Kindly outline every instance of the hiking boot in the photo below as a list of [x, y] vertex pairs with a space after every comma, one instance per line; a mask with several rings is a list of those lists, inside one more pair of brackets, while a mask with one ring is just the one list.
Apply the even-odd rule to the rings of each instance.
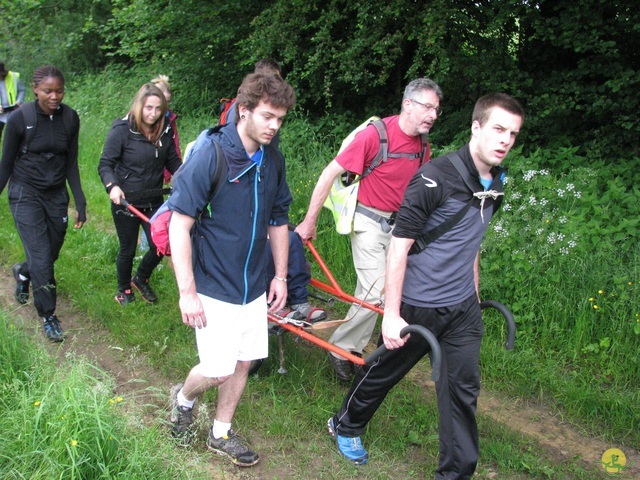
[[29, 296], [29, 289], [30, 281], [29, 279], [23, 280], [20, 277], [20, 264], [15, 264], [12, 268], [13, 275], [16, 281], [15, 298], [17, 302], [24, 305], [28, 302]]
[[302, 314], [306, 321], [313, 324], [314, 323], [326, 320], [327, 316], [326, 312], [322, 309], [313, 307], [307, 302], [295, 305], [291, 305], [291, 309]]
[[134, 301], [135, 297], [131, 289], [130, 288], [123, 291], [119, 291], [115, 297], [114, 297], [116, 301], [117, 302], [122, 306], [124, 306]]
[[258, 463], [259, 459], [258, 454], [254, 452], [241, 442], [231, 429], [230, 429], [226, 435], [218, 439], [213, 437], [213, 431], [211, 428], [206, 444], [209, 449], [220, 455], [228, 457], [236, 465], [242, 467], [249, 467]]
[[149, 279], [143, 280], [136, 275], [132, 278], [131, 283], [134, 288], [140, 293], [144, 300], [150, 303], [156, 303], [158, 299], [155, 293], [149, 284]]
[[333, 418], [330, 418], [327, 422], [327, 427], [329, 435], [334, 439], [341, 455], [355, 465], [362, 465], [368, 462], [368, 454], [366, 450], [363, 446], [360, 437], [346, 437], [336, 434], [334, 426]]
[[60, 326], [60, 322], [55, 314], [48, 317], [43, 317], [43, 326], [46, 338], [53, 342], [61, 342], [64, 340], [65, 334]]
[[188, 446], [192, 444], [194, 439], [194, 432], [191, 426], [194, 421], [193, 408], [181, 406], [178, 403], [177, 395], [184, 385], [180, 383], [173, 386], [170, 391], [170, 422], [172, 423], [171, 434], [178, 442], [179, 446]]
[[351, 362], [335, 356], [330, 352], [328, 352], [328, 355], [330, 363], [333, 368], [335, 374], [338, 379], [343, 382], [349, 382], [351, 379], [352, 370], [351, 369]]

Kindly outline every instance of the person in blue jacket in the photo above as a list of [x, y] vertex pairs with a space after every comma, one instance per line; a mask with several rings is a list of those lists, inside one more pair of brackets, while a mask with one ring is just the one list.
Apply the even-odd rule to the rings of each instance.
[[[251, 362], [268, 356], [267, 311], [281, 311], [287, 300], [288, 211], [292, 198], [286, 182], [284, 159], [279, 151], [270, 144], [278, 132], [285, 116], [295, 103], [295, 92], [280, 76], [253, 73], [245, 77], [238, 91], [237, 102], [239, 118], [237, 122], [217, 127], [190, 155], [188, 160], [174, 177], [174, 190], [167, 204], [172, 213], [169, 231], [173, 263], [180, 296], [179, 304], [183, 323], [195, 329], [200, 362], [189, 373], [186, 380], [171, 389], [171, 411], [172, 433], [183, 445], [193, 442], [193, 407], [197, 396], [214, 387], [218, 388], [216, 415], [206, 442], [208, 448], [231, 459], [234, 464], [247, 467], [257, 464], [259, 456], [234, 434], [231, 423], [246, 383]], [[270, 239], [276, 274], [267, 287], [266, 279], [266, 249], [267, 235]], [[226, 175], [211, 197], [216, 163], [226, 162]], [[214, 141], [221, 147], [223, 155], [217, 156]]]

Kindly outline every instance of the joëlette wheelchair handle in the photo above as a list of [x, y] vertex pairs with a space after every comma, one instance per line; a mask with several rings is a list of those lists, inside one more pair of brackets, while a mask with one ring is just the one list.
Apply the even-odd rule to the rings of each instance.
[[124, 206], [126, 208], [131, 212], [137, 216], [142, 220], [147, 223], [149, 223], [149, 218], [145, 215], [139, 210], [128, 202], [124, 197], [120, 197], [120, 205]]
[[[435, 382], [439, 380], [441, 368], [441, 351], [440, 346], [435, 336], [425, 327], [418, 325], [409, 325], [401, 330], [400, 335], [403, 337], [408, 334], [413, 333], [421, 335], [429, 344], [431, 351], [432, 378]], [[371, 354], [365, 359], [365, 364], [369, 365], [374, 361], [389, 351], [384, 345], [381, 345]]]
[[505, 346], [507, 350], [511, 350], [514, 348], [516, 333], [516, 324], [513, 315], [507, 307], [501, 303], [497, 301], [491, 300], [486, 300], [479, 303], [482, 310], [488, 307], [494, 308], [500, 312], [504, 317], [507, 323], [507, 340]]

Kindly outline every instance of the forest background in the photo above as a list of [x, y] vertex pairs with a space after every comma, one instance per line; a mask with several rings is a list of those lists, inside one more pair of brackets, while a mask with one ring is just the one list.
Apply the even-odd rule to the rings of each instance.
[[[434, 155], [459, 147], [468, 139], [471, 110], [477, 97], [492, 91], [505, 91], [522, 100], [528, 115], [508, 162], [507, 196], [499, 216], [492, 222], [482, 249], [481, 297], [501, 301], [512, 309], [519, 329], [515, 351], [505, 352], [503, 322], [487, 314], [482, 356], [483, 390], [503, 393], [518, 406], [520, 401], [540, 402], [583, 433], [623, 447], [629, 455], [640, 448], [640, 189], [640, 121], [640, 14], [635, 0], [519, 0], [275, 1], [133, 0], [0, 0], [0, 58], [29, 84], [34, 68], [47, 63], [61, 67], [67, 79], [65, 101], [81, 114], [80, 167], [90, 218], [83, 231], [68, 235], [57, 269], [60, 293], [83, 315], [83, 321], [104, 326], [128, 349], [146, 355], [154, 368], [172, 378], [181, 378], [194, 360], [193, 336], [179, 325], [175, 281], [170, 269], [159, 269], [153, 280], [161, 296], [160, 309], [138, 304], [119, 310], [113, 300], [114, 264], [117, 247], [108, 201], [95, 169], [110, 123], [125, 113], [139, 85], [160, 73], [170, 76], [183, 146], [216, 120], [219, 98], [233, 96], [241, 80], [259, 58], [275, 57], [298, 94], [298, 104], [283, 126], [281, 146], [287, 160], [287, 178], [294, 196], [290, 220], [301, 221], [317, 176], [347, 134], [368, 116], [396, 114], [406, 82], [425, 75], [443, 86], [443, 113], [430, 134]], [[240, 407], [239, 423], [251, 425], [271, 460], [255, 478], [344, 478], [327, 445], [316, 440], [318, 421], [338, 405], [344, 392], [331, 380], [324, 352], [296, 346], [287, 350], [289, 374], [279, 379], [274, 361], [249, 385], [251, 402]], [[389, 455], [360, 476], [390, 479], [395, 470], [431, 472], [437, 447], [437, 415], [433, 403], [425, 402], [419, 386], [406, 383], [385, 404], [384, 414], [368, 433], [375, 456]], [[592, 471], [581, 472], [570, 459], [560, 463], [509, 437], [490, 422], [482, 422], [482, 478], [549, 478], [595, 478]], [[13, 457], [13, 451], [38, 452], [41, 432], [24, 421], [35, 404], [33, 392], [15, 395], [19, 383], [28, 383], [37, 364], [26, 354], [26, 366], [13, 367], [0, 347], [0, 364], [11, 368], [0, 386], [13, 394], [0, 397], [16, 401], [3, 410], [14, 413], [0, 429], [0, 466], [20, 472], [39, 470], [40, 458]], [[327, 211], [319, 219], [317, 244], [348, 291], [355, 282], [347, 237], [336, 235]], [[23, 256], [6, 203], [0, 210], [0, 257], [6, 269]], [[94, 433], [79, 421], [69, 427], [82, 430], [86, 444], [109, 445], [110, 433]], [[78, 469], [72, 454], [39, 478], [57, 478], [64, 469]], [[297, 465], [275, 454], [297, 449]], [[400, 427], [409, 441], [401, 441], [385, 432]], [[59, 429], [51, 427], [51, 435], [69, 446]], [[42, 388], [47, 392], [58, 384], [47, 378]], [[59, 455], [60, 445], [50, 441], [46, 448]], [[405, 455], [416, 447], [418, 453], [409, 464]], [[131, 464], [122, 445], [123, 465]], [[25, 433], [15, 434], [13, 425], [21, 425]], [[325, 456], [318, 468], [318, 452]]]
[[490, 91], [507, 91], [522, 101], [528, 114], [522, 143], [529, 149], [572, 145], [602, 155], [632, 152], [637, 155], [640, 135], [640, 66], [640, 20], [635, 0], [591, 0], [569, 1], [535, 0], [393, 0], [385, 3], [362, 0], [273, 0], [215, 1], [201, 0], [0, 0], [0, 58], [27, 76], [40, 64], [52, 63], [71, 76], [106, 70], [111, 76], [123, 76], [139, 65], [170, 75], [176, 88], [174, 103], [184, 112], [211, 111], [219, 98], [232, 96], [241, 80], [258, 58], [272, 57], [278, 60], [288, 81], [294, 86], [299, 98], [298, 109], [328, 128], [372, 114], [397, 110], [404, 86], [412, 79], [426, 75], [439, 83], [445, 92], [444, 112], [431, 139], [436, 144], [447, 143], [465, 130], [475, 99]]

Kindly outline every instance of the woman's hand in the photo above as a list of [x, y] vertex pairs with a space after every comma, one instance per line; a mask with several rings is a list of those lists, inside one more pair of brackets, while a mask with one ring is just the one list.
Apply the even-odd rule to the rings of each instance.
[[109, 195], [110, 199], [114, 204], [119, 205], [120, 205], [120, 200], [121, 198], [125, 198], [125, 196], [123, 192], [120, 188], [120, 187], [116, 185], [110, 190]]

